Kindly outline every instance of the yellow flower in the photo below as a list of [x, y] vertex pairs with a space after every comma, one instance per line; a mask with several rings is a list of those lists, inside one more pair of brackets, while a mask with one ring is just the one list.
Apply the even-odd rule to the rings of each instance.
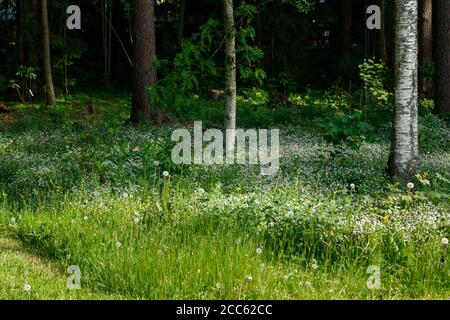
[[386, 222], [389, 220], [390, 216], [388, 215], [387, 215], [383, 217], [383, 221]]

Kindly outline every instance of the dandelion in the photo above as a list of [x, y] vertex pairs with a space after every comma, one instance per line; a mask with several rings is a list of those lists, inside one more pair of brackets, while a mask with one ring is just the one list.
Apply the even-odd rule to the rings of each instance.
[[168, 171], [164, 171], [163, 174], [164, 177], [168, 177], [169, 176], [169, 172]]
[[134, 223], [138, 224], [140, 220], [138, 219], [140, 218], [136, 217], [133, 219]]
[[124, 199], [128, 199], [129, 196], [128, 193], [124, 192], [123, 191], [122, 196]]
[[350, 186], [351, 190], [354, 191], [356, 187], [354, 183], [351, 183]]
[[11, 223], [14, 224], [16, 223], [16, 218], [14, 217], [11, 218]]
[[122, 245], [122, 243], [118, 241], [117, 240], [115, 244], [116, 248], [120, 248]]
[[253, 276], [250, 274], [245, 277], [247, 281], [252, 281], [253, 280]]
[[25, 290], [23, 291], [30, 292], [31, 290], [31, 285], [29, 284], [25, 284], [23, 289]]
[[138, 210], [134, 210], [133, 214], [136, 216], [139, 216], [139, 211]]
[[407, 184], [407, 188], [409, 189], [413, 189], [414, 187], [414, 183], [410, 182]]
[[311, 265], [311, 266], [313, 270], [317, 270], [319, 266], [318, 265], [316, 260], [314, 258]]
[[444, 245], [448, 245], [449, 243], [449, 239], [447, 238], [443, 238], [441, 241], [442, 244]]
[[154, 166], [156, 166], [156, 167], [160, 165], [160, 162], [156, 160], [153, 162]]
[[287, 214], [288, 217], [292, 217], [294, 214], [292, 210], [289, 210]]
[[256, 252], [258, 255], [262, 254], [262, 250], [263, 252], [262, 248], [258, 248], [257, 247]]
[[88, 216], [84, 216], [83, 219], [85, 221], [89, 220], [88, 219]]
[[198, 191], [199, 194], [204, 194], [205, 192], [206, 191], [202, 188], [199, 188]]

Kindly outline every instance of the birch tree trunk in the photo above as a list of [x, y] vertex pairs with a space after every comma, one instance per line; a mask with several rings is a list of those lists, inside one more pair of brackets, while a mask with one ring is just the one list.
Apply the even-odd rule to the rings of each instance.
[[234, 147], [236, 123], [236, 66], [235, 34], [234, 15], [233, 0], [223, 0], [224, 8], [224, 18], [225, 40], [225, 104], [224, 127], [227, 130], [226, 143], [227, 156], [234, 152]]
[[418, 144], [418, 29], [418, 0], [396, 0], [396, 17], [395, 54], [395, 99], [391, 158], [390, 159], [390, 173], [398, 177], [403, 180], [409, 180], [415, 173], [419, 157]]
[[42, 23], [43, 31], [42, 29], [43, 43], [44, 65], [44, 71], [47, 89], [47, 104], [50, 106], [56, 106], [56, 99], [52, 77], [51, 64], [51, 56], [50, 47], [49, 30], [48, 17], [47, 0], [41, 0], [41, 13]]
[[450, 0], [435, 0], [436, 6], [436, 11], [435, 15], [436, 23], [436, 81], [436, 111], [440, 113], [445, 112], [450, 112]]

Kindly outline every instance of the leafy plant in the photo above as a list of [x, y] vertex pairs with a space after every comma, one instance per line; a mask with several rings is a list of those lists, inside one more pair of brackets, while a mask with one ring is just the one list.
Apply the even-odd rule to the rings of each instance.
[[37, 79], [37, 75], [33, 67], [27, 67], [22, 65], [18, 67], [16, 74], [17, 79], [12, 79], [9, 86], [13, 89], [15, 89], [21, 101], [25, 103], [27, 96], [33, 97], [34, 95], [32, 88], [33, 81]]
[[363, 118], [363, 114], [360, 110], [349, 115], [345, 114], [341, 114], [330, 120], [316, 120], [316, 122], [320, 128], [325, 132], [325, 140], [329, 143], [338, 148], [333, 151], [337, 152], [342, 152], [347, 149], [358, 150], [363, 142], [370, 141], [374, 141], [376, 138], [374, 134], [375, 128], [370, 124], [362, 120]]

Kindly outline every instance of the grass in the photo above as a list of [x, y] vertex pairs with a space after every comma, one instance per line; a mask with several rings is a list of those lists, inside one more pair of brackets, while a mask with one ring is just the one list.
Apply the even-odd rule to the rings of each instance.
[[[44, 259], [24, 246], [17, 240], [2, 237], [0, 240], [0, 299], [54, 299], [59, 300], [64, 299], [75, 300], [84, 299], [82, 300], [91, 299], [101, 300], [108, 299], [119, 299], [120, 295], [110, 295], [99, 292], [96, 293], [90, 290], [68, 290], [66, 284], [67, 279], [63, 272], [52, 262]], [[25, 290], [28, 284], [30, 290]]]
[[[0, 120], [0, 232], [3, 245], [0, 276], [1, 298], [16, 299], [306, 299], [450, 299], [450, 273], [449, 246], [441, 242], [450, 236], [449, 195], [450, 158], [446, 147], [432, 149], [423, 155], [419, 175], [412, 190], [400, 183], [387, 181], [382, 174], [387, 158], [388, 142], [365, 143], [360, 151], [342, 157], [330, 158], [322, 138], [313, 128], [290, 126], [281, 128], [282, 138], [281, 171], [274, 177], [260, 177], [258, 167], [229, 166], [207, 167], [175, 167], [170, 162], [170, 145], [166, 141], [173, 128], [123, 127], [128, 109], [127, 97], [74, 96], [54, 110], [13, 105], [14, 112]], [[65, 288], [66, 270], [69, 265], [78, 265], [82, 273], [82, 290], [72, 291]], [[381, 288], [368, 289], [368, 266], [380, 266]], [[86, 104], [94, 104], [98, 110], [93, 114], [83, 111]], [[28, 281], [32, 288], [29, 294], [22, 289]], [[170, 171], [170, 177], [163, 177], [163, 170]]]

